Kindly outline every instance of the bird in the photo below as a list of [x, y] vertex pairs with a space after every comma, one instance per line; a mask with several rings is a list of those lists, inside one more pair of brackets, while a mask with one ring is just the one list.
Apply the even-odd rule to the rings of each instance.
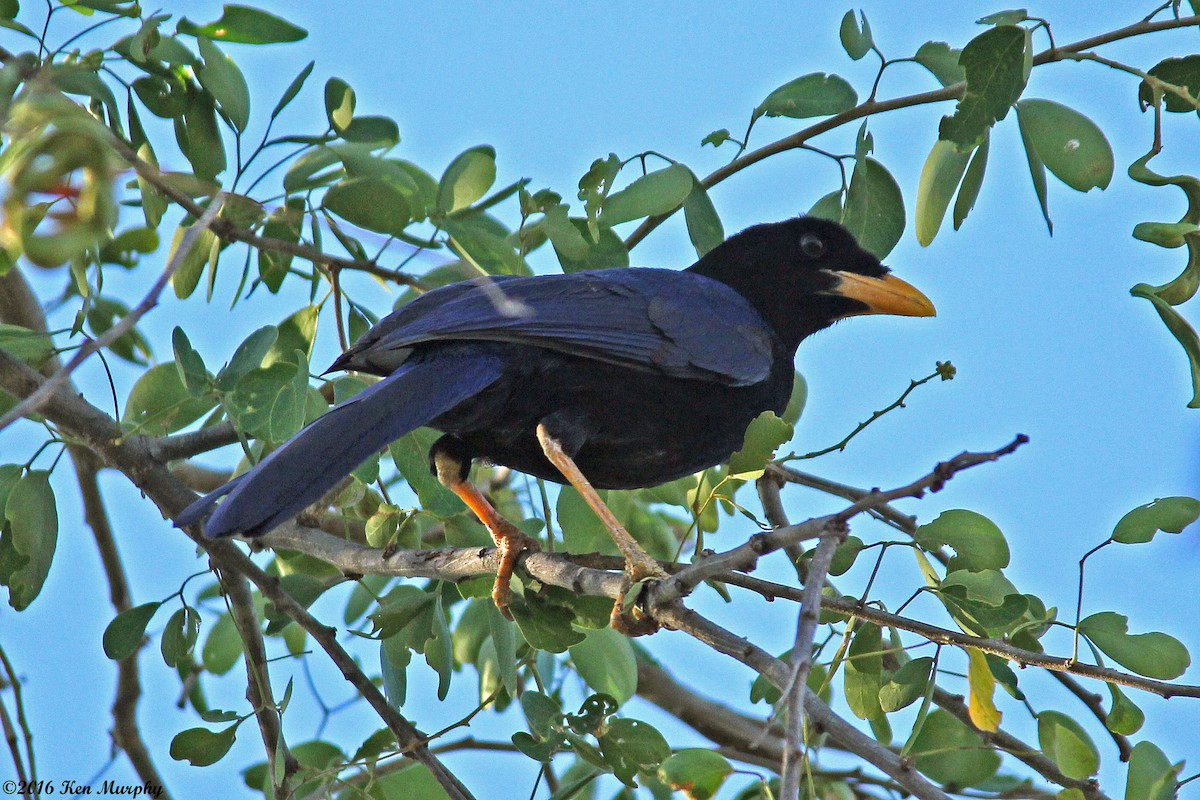
[[[261, 536], [323, 497], [362, 462], [416, 427], [429, 426], [443, 433], [428, 451], [431, 472], [461, 499], [489, 530], [501, 555], [492, 599], [507, 617], [516, 558], [538, 544], [503, 517], [468, 479], [472, 462], [479, 459], [576, 488], [607, 527], [624, 559], [629, 583], [667, 575], [613, 516], [596, 490], [646, 488], [687, 476], [721, 463], [742, 447], [747, 426], [765, 410], [782, 414], [791, 396], [796, 352], [802, 340], [844, 318], [867, 314], [934, 316], [934, 305], [921, 291], [897, 277], [838, 223], [808, 215], [749, 227], [714, 248], [685, 270], [631, 267], [534, 276], [493, 275], [452, 284], [424, 293], [378, 322], [333, 362], [330, 370], [351, 370], [383, 378], [317, 419], [246, 472], [192, 504], [174, 519], [179, 527], [201, 522], [208, 538]], [[613, 624], [631, 635], [651, 630], [614, 609]]]

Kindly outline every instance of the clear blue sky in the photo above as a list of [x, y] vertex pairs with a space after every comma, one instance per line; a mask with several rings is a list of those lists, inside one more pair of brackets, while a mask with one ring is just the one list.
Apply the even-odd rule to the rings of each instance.
[[[1131, 239], [1136, 222], [1176, 220], [1184, 207], [1180, 192], [1134, 185], [1123, 169], [1149, 147], [1152, 119], [1137, 113], [1135, 80], [1096, 65], [1063, 64], [1037, 70], [1026, 95], [1055, 97], [1090, 116], [1107, 132], [1118, 168], [1110, 189], [1081, 196], [1051, 179], [1050, 202], [1056, 235], [1049, 238], [1035, 202], [1014, 118], [996, 129], [984, 192], [961, 232], [945, 227], [930, 248], [919, 247], [910, 227], [887, 263], [935, 300], [936, 320], [854, 319], [806, 342], [797, 361], [811, 388], [795, 447], [807, 450], [832, 443], [943, 359], [960, 370], [954, 382], [930, 384], [856, 440], [847, 452], [805, 465], [828, 478], [862, 486], [899, 486], [962, 450], [994, 449], [1021, 431], [1033, 439], [1017, 456], [959, 477], [943, 493], [901, 506], [926, 522], [946, 508], [970, 508], [988, 516], [1006, 532], [1014, 554], [1010, 578], [1073, 620], [1078, 558], [1108, 536], [1123, 513], [1158, 496], [1200, 494], [1198, 411], [1185, 409], [1190, 393], [1185, 358], [1146, 302], [1127, 295], [1135, 282], [1163, 283], [1181, 270], [1185, 257]], [[391, 115], [401, 126], [400, 154], [436, 174], [465, 147], [487, 142], [497, 149], [500, 186], [525, 176], [572, 199], [578, 178], [594, 158], [656, 149], [705, 174], [729, 159], [732, 149], [700, 147], [701, 137], [724, 126], [740, 136], [751, 109], [774, 87], [803, 73], [837, 71], [867, 94], [876, 61], [851, 62], [837, 43], [837, 24], [849, 5], [786, 3], [386, 3], [264, 4], [310, 31], [303, 43], [266, 48], [229, 46], [248, 78], [258, 119], [307, 60], [316, 59], [314, 75], [277, 132], [316, 132], [325, 125], [320, 88], [327, 77], [341, 77], [357, 91], [359, 113]], [[113, 670], [100, 651], [99, 634], [112, 612], [66, 469], [57, 484], [63, 525], [56, 562], [43, 596], [23, 615], [0, 609], [0, 637], [23, 675], [43, 777], [88, 780], [106, 761]], [[1200, 654], [1195, 595], [1200, 569], [1193, 532], [1103, 553], [1089, 566], [1085, 613], [1111, 609], [1130, 615], [1132, 631], [1165, 630]], [[838, 184], [834, 166], [814, 154], [792, 152], [749, 169], [711, 192], [727, 232], [801, 213]], [[164, 597], [203, 563], [190, 559], [192, 547], [117, 475], [104, 480], [138, 603]], [[178, 684], [157, 657], [157, 636], [142, 657], [147, 692], [140, 717], [176, 795], [212, 794], [216, 779], [230, 783], [219, 795], [238, 796], [239, 769], [262, 751], [256, 732], [245, 725], [234, 752], [216, 768], [200, 770], [170, 762], [164, 742], [197, 719], [172, 707]], [[212, 309], [166, 302], [143, 323], [160, 359], [170, 359], [170, 328], [182, 319], [209, 364], [219, 364], [250, 330], [285, 313], [283, 302], [251, 303], [225, 314], [234, 283], [223, 281]], [[877, 41], [889, 57], [908, 55], [930, 38], [961, 45], [981, 30], [973, 21], [997, 6], [875, 3], [866, 7]], [[893, 171], [911, 211], [919, 172], [947, 106], [904, 111], [872, 120], [877, 156]], [[1030, 11], [1049, 15], [1057, 42], [1069, 42], [1134, 22], [1152, 5], [1057, 2]], [[1141, 735], [1159, 742], [1173, 760], [1200, 756], [1195, 702], [1136, 696], [1150, 718]], [[660, 652], [686, 657], [691, 681], [714, 698], [743, 705], [750, 677], [743, 668], [666, 634]], [[419, 698], [434, 683], [416, 667], [407, 712], [426, 729], [440, 727], [468, 710], [474, 679], [457, 676], [453, 710]], [[635, 264], [683, 268], [694, 257], [681, 219], [673, 219], [633, 252]], [[1103, 54], [1147, 68], [1163, 56], [1195, 51], [1195, 30], [1107, 48]], [[520, 757], [451, 760], [475, 789], [499, 773], [518, 782], [512, 796], [527, 796], [533, 771]], [[1158, 172], [1196, 171], [1196, 120], [1172, 119]], [[880, 91], [883, 98], [937, 87], [925, 70], [910, 64], [890, 70]], [[916, 584], [912, 565], [897, 555], [886, 562], [883, 595], [893, 609]], [[791, 642], [793, 618], [774, 617], [770, 630], [746, 632], [776, 652]], [[836, 508], [828, 498], [794, 489], [789, 501], [793, 519]], [[165, 2], [162, 10], [201, 22], [219, 17], [219, 3]], [[361, 739], [377, 726], [357, 711], [335, 717], [329, 731]], [[1125, 782], [1112, 748], [1097, 737], [1104, 754], [1106, 789], [1116, 796]], [[794, 121], [762, 120], [752, 141], [760, 145], [796, 129]], [[322, 666], [315, 676], [328, 703], [348, 697], [347, 687]], [[1078, 702], [1035, 678], [1049, 706], [1080, 714]], [[814, 143], [840, 153], [854, 149], [851, 129]], [[303, 742], [313, 731], [303, 714], [289, 715], [289, 739]], [[337, 338], [326, 324], [313, 365], [332, 359]], [[1007, 725], [1025, 737], [1033, 730], [1018, 706], [1008, 706]], [[238, 708], [239, 666], [216, 705]], [[358, 295], [384, 313], [393, 298], [368, 288]], [[10, 430], [0, 440], [5, 452], [22, 452], [18, 435]], [[47, 297], [64, 276], [38, 276]], [[734, 520], [716, 545], [730, 544], [741, 531]], [[854, 532], [869, 540], [887, 535], [862, 524]], [[1053, 652], [1069, 653], [1068, 638], [1050, 638]], [[635, 704], [628, 712], [656, 722], [662, 718]], [[735, 608], [716, 616], [745, 627]], [[122, 762], [110, 776], [132, 779]], [[1200, 683], [1195, 666], [1182, 680]]]

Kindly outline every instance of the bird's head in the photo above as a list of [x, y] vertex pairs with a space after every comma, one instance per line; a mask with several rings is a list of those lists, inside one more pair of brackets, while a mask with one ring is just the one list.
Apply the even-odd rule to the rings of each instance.
[[748, 299], [789, 349], [796, 347], [803, 338], [845, 317], [866, 314], [889, 314], [907, 316], [933, 316], [936, 312], [930, 300], [915, 287], [891, 275], [875, 256], [861, 248], [851, 233], [837, 223], [813, 217], [802, 217], [755, 226], [736, 234], [704, 256], [689, 270], [725, 283]]

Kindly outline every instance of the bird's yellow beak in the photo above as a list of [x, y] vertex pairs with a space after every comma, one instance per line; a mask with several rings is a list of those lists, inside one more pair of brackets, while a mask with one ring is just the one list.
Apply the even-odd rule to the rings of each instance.
[[841, 280], [832, 293], [857, 300], [869, 307], [859, 314], [883, 314], [920, 317], [936, 316], [935, 306], [924, 294], [907, 282], [890, 274], [878, 279], [847, 271], [832, 271]]

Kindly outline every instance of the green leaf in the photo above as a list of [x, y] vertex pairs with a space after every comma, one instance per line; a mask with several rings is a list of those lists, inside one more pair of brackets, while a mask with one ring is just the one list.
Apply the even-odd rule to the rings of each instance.
[[977, 572], [958, 570], [947, 575], [938, 586], [936, 592], [961, 628], [974, 635], [991, 636], [1002, 635], [1009, 632], [1030, 609], [1030, 597], [1018, 593], [1012, 585], [998, 570], [984, 570]]
[[947, 565], [948, 571], [967, 570], [973, 572], [1002, 569], [1009, 565], [1010, 556], [1009, 549], [1003, 534], [995, 524], [985, 517], [975, 512], [959, 509], [944, 511], [933, 521], [919, 527], [915, 535], [916, 543], [928, 551], [935, 552], [944, 545], [953, 548], [956, 554]]
[[753, 117], [757, 118], [764, 115], [774, 117], [804, 118], [833, 115], [851, 110], [857, 105], [857, 94], [851, 85], [840, 76], [823, 73], [812, 73], [792, 80], [774, 90], [753, 112]]
[[586, 640], [569, 648], [570, 655], [580, 677], [596, 692], [609, 695], [622, 705], [632, 697], [637, 687], [637, 676], [636, 661], [630, 639], [609, 628], [588, 631]]
[[516, 629], [514, 624], [505, 619], [494, 605], [489, 605], [489, 625], [491, 632], [491, 641], [495, 650], [496, 660], [500, 682], [511, 698], [515, 696], [519, 680], [516, 661]]
[[997, 12], [987, 15], [977, 20], [977, 24], [990, 25], [1015, 25], [1018, 23], [1029, 19], [1027, 9], [1014, 9]]
[[1131, 544], [1150, 542], [1159, 530], [1169, 533], [1177, 534], [1200, 518], [1200, 500], [1190, 497], [1174, 496], [1165, 498], [1159, 498], [1147, 504], [1137, 507], [1125, 515], [1117, 524], [1112, 535], [1112, 540], [1120, 543]]
[[258, 9], [237, 5], [225, 5], [220, 19], [199, 27], [185, 18], [180, 21], [177, 28], [179, 33], [233, 43], [254, 44], [267, 44], [299, 41], [307, 36], [307, 31], [277, 16]]
[[237, 724], [220, 731], [211, 731], [205, 728], [193, 728], [182, 731], [173, 738], [168, 752], [174, 760], [188, 762], [193, 766], [210, 766], [223, 758], [232, 746], [235, 740]]
[[975, 732], [948, 712], [940, 708], [934, 710], [926, 717], [918, 735], [914, 738], [910, 751], [920, 772], [938, 783], [952, 785], [958, 789], [969, 788], [983, 783], [995, 774], [1001, 763], [1001, 755], [985, 744]]
[[1065, 776], [1077, 780], [1086, 780], [1098, 772], [1100, 764], [1100, 754], [1092, 740], [1082, 726], [1072, 718], [1062, 713], [1054, 711], [1042, 711], [1037, 715], [1039, 745], [1043, 753], [1057, 764]]
[[214, 98], [218, 106], [226, 115], [239, 133], [244, 132], [249, 122], [250, 110], [250, 96], [248, 86], [242, 73], [234, 61], [227, 56], [206, 37], [202, 36], [198, 38], [199, 52], [204, 61], [204, 65], [194, 71], [200, 83]]
[[933, 666], [933, 659], [929, 657], [920, 657], [909, 661], [893, 674], [881, 688], [879, 694], [881, 707], [884, 712], [890, 713], [906, 707], [925, 695]]
[[928, 246], [936, 236], [950, 202], [967, 168], [970, 153], [961, 151], [950, 141], [938, 138], [926, 159], [919, 181], [915, 209], [915, 232], [919, 243], [923, 246]]
[[1155, 632], [1132, 635], [1128, 633], [1128, 617], [1112, 612], [1099, 612], [1079, 621], [1078, 630], [1103, 652], [1115, 661], [1136, 674], [1162, 680], [1171, 680], [1183, 674], [1191, 662], [1187, 649], [1180, 641], [1164, 633]]
[[231, 391], [242, 378], [253, 370], [259, 368], [270, 349], [278, 338], [278, 328], [268, 325], [256, 330], [239, 344], [229, 362], [219, 372], [215, 379], [215, 386], [222, 391]]
[[672, 211], [680, 206], [689, 196], [696, 184], [693, 174], [683, 164], [673, 164], [667, 167], [639, 177], [622, 190], [608, 195], [604, 200], [599, 220], [600, 224], [611, 227], [626, 222]]
[[1000, 25], [983, 32], [964, 47], [959, 60], [965, 72], [967, 86], [954, 114], [943, 118], [939, 127], [939, 138], [951, 141], [964, 150], [978, 146], [987, 130], [1007, 115], [1008, 111], [1018, 99], [1027, 81], [1026, 61], [1029, 47], [1029, 34], [1021, 28], [1010, 25]]
[[172, 341], [175, 363], [180, 378], [185, 387], [193, 397], [198, 396], [206, 389], [209, 378], [208, 373], [201, 356], [192, 347], [186, 333], [177, 325], [172, 332]]
[[266, 368], [255, 369], [242, 378], [226, 399], [227, 409], [240, 429], [273, 442], [279, 442], [288, 437], [277, 439], [272, 434], [291, 428], [296, 421], [303, 419], [303, 407], [297, 396], [296, 385], [299, 371], [295, 365], [281, 362]]
[[484, 196], [494, 183], [496, 175], [496, 154], [494, 148], [489, 145], [481, 145], [467, 150], [456, 157], [445, 170], [439, 182], [436, 207], [443, 214], [449, 214], [464, 208], [468, 207]]
[[160, 606], [161, 602], [150, 602], [122, 611], [107, 625], [102, 638], [103, 650], [108, 658], [117, 661], [130, 657], [137, 651], [145, 634], [145, 629]]
[[534, 594], [527, 594], [522, 602], [514, 601], [511, 607], [511, 612], [527, 643], [536, 649], [554, 653], [566, 652], [569, 648], [582, 642], [586, 637], [584, 633], [572, 627], [575, 614], [573, 610], [562, 605], [548, 602]]
[[49, 334], [10, 324], [0, 324], [0, 348], [13, 357], [35, 368], [45, 363], [55, 352], [53, 341]]
[[694, 179], [693, 187], [684, 201], [683, 209], [689, 237], [697, 253], [697, 257], [701, 258], [724, 241], [725, 235], [721, 221], [707, 192], [699, 181]]
[[613, 720], [598, 738], [601, 753], [617, 778], [627, 785], [634, 786], [634, 778], [640, 770], [658, 765], [671, 754], [671, 747], [655, 728], [642, 721], [622, 718]]
[[[218, 244], [218, 238], [207, 228], [198, 233], [193, 240], [191, 249], [181, 257], [181, 263], [171, 278], [171, 283], [177, 298], [184, 299], [190, 296], [197, 286], [206, 266], [209, 262], [212, 248]], [[188, 228], [181, 225], [175, 232], [168, 255], [168, 261], [175, 257], [175, 253], [182, 244]]]
[[1154, 287], [1140, 282], [1129, 290], [1131, 295], [1144, 298], [1150, 301], [1168, 329], [1185, 350], [1189, 363], [1193, 388], [1193, 396], [1188, 404], [1188, 408], [1200, 408], [1200, 337], [1190, 323], [1179, 314], [1163, 296], [1173, 284], [1162, 287]]
[[862, 58], [870, 51], [874, 44], [871, 29], [864, 12], [860, 11], [861, 24], [856, 22], [853, 10], [846, 12], [841, 21], [839, 32], [840, 40], [844, 49], [851, 58], [856, 61]]
[[1023, 139], [1033, 145], [1039, 158], [1050, 172], [1073, 189], [1084, 193], [1094, 187], [1106, 188], [1112, 177], [1114, 166], [1113, 152], [1103, 132], [1088, 118], [1074, 110], [1049, 100], [1027, 99], [1016, 103], [1018, 122], [1023, 132]]
[[531, 731], [540, 738], [544, 739], [551, 735], [553, 726], [560, 725], [563, 717], [563, 711], [558, 701], [540, 692], [531, 690], [523, 693], [520, 701]]
[[622, 240], [610, 227], [598, 224], [595, 239], [589, 231], [587, 221], [580, 219], [569, 219], [570, 223], [580, 235], [587, 247], [585, 256], [578, 258], [560, 248], [552, 237], [551, 241], [564, 273], [570, 273], [589, 270], [629, 267], [629, 256]]
[[1173, 765], [1162, 751], [1154, 744], [1148, 741], [1143, 741], [1135, 745], [1130, 756], [1125, 800], [1171, 800], [1177, 796], [1176, 790], [1178, 777], [1184, 766], [1183, 762]]
[[986, 168], [990, 146], [990, 135], [985, 135], [982, 143], [976, 150], [971, 160], [960, 186], [959, 193], [953, 209], [953, 226], [955, 230], [959, 229], [969, 213], [973, 208], [981, 189]]
[[351, 142], [367, 143], [379, 146], [393, 146], [400, 141], [399, 127], [396, 122], [389, 118], [381, 116], [355, 116], [341, 133], [344, 139]]
[[661, 763], [658, 772], [659, 779], [676, 791], [683, 791], [689, 800], [708, 800], [716, 794], [728, 776], [733, 773], [734, 769], [727, 759], [712, 750], [697, 748], [689, 748], [678, 751]]
[[402, 236], [413, 219], [406, 194], [391, 182], [379, 176], [362, 176], [343, 179], [329, 188], [322, 200], [322, 207], [345, 220], [361, 228], [393, 236]]
[[1112, 707], [1104, 720], [1107, 728], [1114, 733], [1127, 736], [1132, 735], [1141, 729], [1145, 721], [1145, 714], [1119, 687], [1111, 683], [1106, 684], [1112, 698]]
[[198, 639], [200, 620], [199, 614], [192, 607], [183, 607], [174, 612], [163, 630], [160, 646], [161, 653], [167, 666], [174, 667], [190, 663], [189, 657]]
[[1025, 151], [1033, 185], [1037, 199], [1049, 232], [1053, 234], [1053, 225], [1048, 210], [1048, 195], [1045, 165], [1038, 154], [1036, 146], [1025, 127], [1019, 125], [1023, 146]]
[[[1185, 88], [1193, 98], [1200, 98], [1200, 55], [1190, 55], [1180, 58], [1166, 58], [1147, 71], [1149, 75], [1166, 83]], [[1163, 100], [1166, 111], [1176, 113], [1197, 112], [1197, 108], [1178, 95], [1172, 92], [1163, 92]], [[1153, 92], [1147, 82], [1143, 81], [1139, 87], [1139, 99], [1143, 106], [1153, 103]]]
[[843, 191], [839, 189], [820, 197], [809, 210], [807, 215], [840, 223], [844, 216], [843, 208]]
[[861, 246], [881, 259], [885, 258], [897, 244], [904, 231], [905, 217], [903, 198], [899, 187], [895, 180], [882, 164], [871, 158], [864, 158], [856, 164], [846, 198], [842, 223], [855, 237]]
[[443, 434], [430, 428], [420, 428], [389, 445], [389, 452], [396, 467], [415, 492], [423, 509], [439, 519], [444, 519], [463, 511], [463, 502], [430, 473], [427, 455], [431, 446]]
[[875, 719], [883, 715], [880, 699], [882, 685], [883, 657], [882, 628], [872, 623], [862, 623], [852, 639], [844, 666], [844, 690], [847, 704], [856, 717], [866, 720]]
[[243, 652], [243, 644], [235, 624], [228, 612], [222, 612], [213, 626], [209, 631], [201, 652], [201, 659], [205, 669], [216, 675], [224, 675], [236, 664]]
[[[273, 211], [264, 223], [261, 234], [264, 238], [286, 242], [294, 244], [299, 242], [304, 218], [304, 201], [300, 198], [289, 198], [284, 206]], [[263, 283], [273, 294], [278, 292], [291, 265], [293, 256], [289, 253], [264, 247], [257, 250], [257, 260], [259, 276]]]
[[302, 352], [305, 358], [311, 358], [319, 317], [320, 307], [316, 305], [309, 305], [294, 312], [278, 324], [278, 336], [261, 362], [265, 368], [280, 362], [297, 364], [296, 350]]
[[213, 96], [206, 91], [197, 91], [189, 89], [182, 118], [175, 119], [177, 141], [199, 179], [215, 182], [217, 175], [224, 171], [227, 165], [224, 143], [217, 122], [216, 108]]
[[495, 218], [483, 213], [473, 212], [444, 219], [442, 225], [451, 238], [451, 246], [454, 251], [488, 274], [531, 274], [532, 270], [515, 249], [508, 230]]
[[439, 701], [445, 700], [449, 690], [454, 667], [451, 637], [443, 605], [442, 595], [438, 594], [434, 606], [432, 617], [432, 629], [433, 635], [425, 644], [424, 652], [427, 663], [439, 676], [437, 695]]
[[332, 78], [326, 81], [324, 89], [324, 101], [327, 118], [331, 128], [340, 132], [350, 125], [356, 104], [356, 96], [352, 88], [344, 81], [338, 78]]
[[778, 417], [771, 410], [760, 413], [748, 426], [741, 449], [730, 457], [730, 476], [743, 480], [755, 480], [763, 474], [766, 466], [774, 456], [775, 450], [792, 438], [794, 431], [792, 424]]
[[308, 77], [310, 76], [316, 61], [310, 61], [307, 66], [302, 69], [287, 87], [269, 116], [273, 120], [283, 111], [286, 106], [290, 104], [299, 93]]
[[806, 378], [797, 370], [793, 378], [793, 386], [788, 404], [783, 413], [781, 419], [794, 426], [798, 421], [806, 404], [808, 392]]
[[864, 542], [858, 536], [849, 535], [836, 549], [829, 568], [829, 574], [835, 576], [841, 575], [848, 571], [853, 565], [864, 546]]
[[929, 41], [921, 45], [914, 56], [914, 60], [929, 70], [943, 86], [950, 86], [966, 80], [966, 73], [960, 62], [961, 51], [953, 48], [944, 42]]
[[174, 361], [155, 365], [146, 371], [135, 383], [127, 399], [122, 421], [124, 425], [146, 436], [160, 436], [179, 430], [215, 408], [216, 400], [208, 397], [194, 398], [184, 385]]

